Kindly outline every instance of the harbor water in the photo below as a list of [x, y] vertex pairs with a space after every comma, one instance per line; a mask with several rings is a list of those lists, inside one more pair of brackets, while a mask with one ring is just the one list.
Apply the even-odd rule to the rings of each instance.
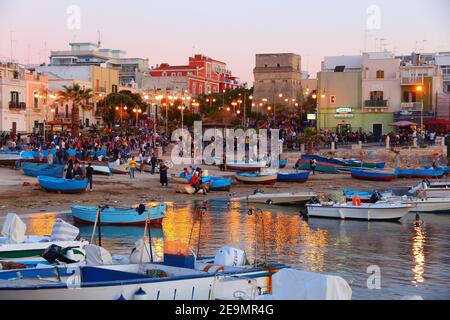
[[[342, 276], [353, 288], [353, 299], [401, 299], [405, 296], [421, 296], [425, 299], [450, 299], [450, 215], [421, 214], [423, 224], [419, 226], [415, 224], [415, 215], [411, 213], [399, 222], [381, 222], [347, 221], [311, 218], [306, 223], [298, 214], [300, 208], [292, 207], [266, 206], [250, 206], [262, 210], [261, 219], [248, 214], [249, 205], [240, 203], [208, 202], [206, 213], [200, 218], [195, 208], [203, 203], [191, 203], [184, 204], [170, 204], [162, 228], [152, 227], [151, 231], [154, 255], [156, 260], [162, 260], [164, 253], [188, 253], [190, 248], [201, 256], [213, 256], [222, 245], [229, 245], [245, 250], [250, 262], [254, 260], [256, 246], [257, 258], [261, 261], [291, 264], [296, 268], [308, 271], [321, 272]], [[135, 242], [144, 235], [144, 227], [120, 227], [102, 226], [102, 245], [113, 254], [129, 255], [134, 247]], [[50, 235], [53, 222], [59, 217], [72, 223], [71, 215], [67, 213], [33, 214], [21, 216], [28, 226], [27, 234]], [[80, 226], [82, 238], [89, 239], [93, 230], [92, 226]], [[376, 279], [380, 280], [378, 288]]]

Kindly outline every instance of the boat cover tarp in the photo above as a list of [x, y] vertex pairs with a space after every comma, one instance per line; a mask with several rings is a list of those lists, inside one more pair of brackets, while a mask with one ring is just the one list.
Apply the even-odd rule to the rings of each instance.
[[8, 243], [14, 244], [23, 243], [26, 239], [26, 225], [20, 218], [17, 214], [12, 213], [8, 213], [8, 214], [4, 222], [1, 234], [8, 239]]
[[272, 276], [272, 299], [277, 300], [350, 300], [352, 296], [352, 290], [348, 283], [343, 278], [338, 276], [326, 275], [318, 273], [308, 272], [287, 268], [281, 270]]
[[101, 247], [94, 245], [91, 244], [84, 246], [84, 248], [86, 255], [86, 264], [89, 266], [110, 265], [111, 265], [113, 261], [112, 258], [111, 254], [105, 249]]
[[79, 229], [76, 227], [68, 223], [61, 219], [57, 219], [53, 227], [51, 240], [54, 241], [72, 241], [76, 239], [78, 237], [79, 233]]

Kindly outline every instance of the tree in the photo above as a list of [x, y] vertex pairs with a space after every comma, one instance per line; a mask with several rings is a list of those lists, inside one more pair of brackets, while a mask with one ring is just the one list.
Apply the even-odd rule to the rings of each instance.
[[122, 91], [118, 93], [111, 93], [107, 95], [104, 99], [99, 102], [99, 108], [103, 118], [106, 123], [113, 123], [115, 120], [118, 113], [116, 111], [116, 107], [127, 106], [127, 110], [123, 111], [125, 118], [129, 118], [134, 107], [135, 108], [140, 108], [145, 110], [146, 104], [142, 98], [140, 94], [135, 94], [128, 91]]
[[64, 90], [58, 93], [59, 99], [60, 101], [67, 102], [72, 101], [72, 115], [71, 122], [72, 132], [74, 136], [78, 136], [79, 129], [80, 125], [80, 106], [81, 106], [92, 97], [92, 89], [86, 89], [82, 88], [79, 84], [75, 84], [72, 86], [63, 86]]
[[308, 154], [312, 154], [314, 144], [320, 143], [322, 140], [322, 135], [318, 133], [316, 129], [314, 128], [309, 127], [305, 128], [304, 133], [303, 135], [298, 137], [298, 142], [301, 143], [306, 143], [307, 145], [307, 152]]

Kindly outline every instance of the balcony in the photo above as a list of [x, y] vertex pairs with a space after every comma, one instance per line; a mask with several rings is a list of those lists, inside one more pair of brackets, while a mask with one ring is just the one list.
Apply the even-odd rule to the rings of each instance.
[[422, 109], [423, 103], [421, 102], [402, 102], [401, 104], [401, 108], [402, 110], [413, 111], [419, 111]]
[[96, 87], [96, 92], [105, 93], [106, 93], [106, 87]]
[[388, 100], [365, 100], [364, 106], [367, 107], [387, 108], [388, 106]]
[[417, 76], [419, 77], [402, 77], [401, 80], [401, 85], [408, 85], [412, 86], [415, 85], [424, 85], [424, 77], [420, 76], [421, 77]]
[[72, 116], [69, 112], [69, 114], [61, 113], [57, 113], [59, 114], [55, 114], [54, 117], [55, 120], [69, 120], [73, 117]]
[[24, 102], [10, 101], [9, 103], [9, 107], [10, 109], [19, 110], [25, 110], [26, 108], [26, 103]]

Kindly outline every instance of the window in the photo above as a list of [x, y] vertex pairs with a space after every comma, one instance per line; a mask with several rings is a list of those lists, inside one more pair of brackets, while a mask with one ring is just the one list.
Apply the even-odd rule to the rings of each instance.
[[11, 93], [11, 102], [14, 104], [18, 105], [19, 103], [19, 92], [13, 91]]
[[376, 78], [379, 79], [384, 79], [384, 70], [377, 70], [376, 73]]
[[417, 102], [416, 99], [416, 92], [412, 91], [405, 91], [403, 94], [403, 102]]
[[38, 128], [39, 126], [39, 121], [35, 120], [34, 123], [34, 128]]
[[269, 67], [267, 66], [269, 65], [265, 64], [265, 68]]
[[203, 86], [201, 83], [199, 86], [199, 92], [197, 93], [202, 94], [203, 92]]
[[370, 100], [376, 101], [380, 101], [384, 99], [383, 98], [384, 92], [382, 91], [371, 91], [370, 94]]
[[178, 76], [181, 77], [182, 76], [182, 72], [178, 72]]
[[[34, 96], [34, 108], [38, 108], [39, 106], [39, 97], [36, 97]], [[33, 95], [36, 95], [39, 93], [36, 91], [34, 91]]]
[[277, 68], [281, 67], [280, 66], [279, 62], [277, 65]]
[[164, 71], [162, 74], [163, 77], [167, 77], [167, 72]]

